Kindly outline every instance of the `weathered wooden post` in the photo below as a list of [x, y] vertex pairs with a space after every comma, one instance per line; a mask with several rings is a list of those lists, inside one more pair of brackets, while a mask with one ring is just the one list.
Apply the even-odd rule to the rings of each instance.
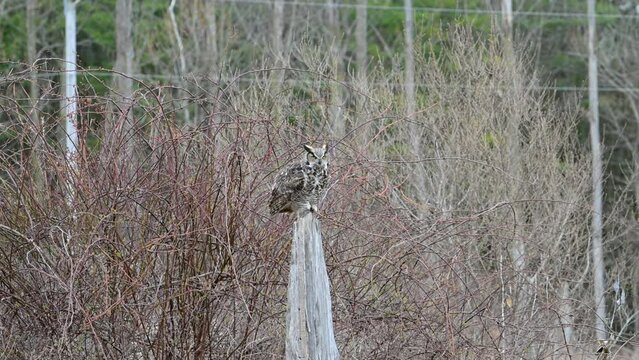
[[339, 359], [339, 354], [335, 340], [332, 321], [331, 303], [329, 283], [323, 250], [320, 223], [311, 211], [298, 216], [294, 226], [294, 231], [288, 289], [286, 356], [287, 360], [307, 359], [312, 360], [330, 360]]

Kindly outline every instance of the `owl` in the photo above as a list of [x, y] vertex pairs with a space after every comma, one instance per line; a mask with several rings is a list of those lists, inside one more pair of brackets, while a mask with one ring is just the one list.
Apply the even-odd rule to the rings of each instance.
[[272, 190], [269, 205], [271, 214], [290, 212], [291, 213], [318, 212], [318, 203], [324, 195], [326, 191], [329, 178], [328, 173], [328, 166], [327, 145], [315, 148], [308, 145], [304, 145], [305, 152], [304, 156], [299, 163], [292, 164], [276, 177]]

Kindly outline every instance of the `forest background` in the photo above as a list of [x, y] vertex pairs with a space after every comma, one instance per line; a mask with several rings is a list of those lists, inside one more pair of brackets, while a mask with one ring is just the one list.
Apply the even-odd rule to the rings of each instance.
[[[611, 352], [613, 358], [631, 357], [637, 347], [639, 299], [638, 225], [639, 187], [639, 4], [631, 0], [599, 1], [596, 5], [596, 44], [603, 178], [603, 212], [596, 210], [588, 109], [587, 1], [430, 0], [398, 1], [164, 0], [68, 0], [77, 15], [77, 97], [65, 97], [65, 7], [58, 0], [0, 0], [0, 358], [280, 358], [284, 351], [286, 292], [292, 218], [269, 216], [265, 206], [274, 174], [301, 154], [301, 143], [329, 143], [333, 183], [320, 211], [332, 294], [336, 339], [343, 358], [596, 358], [598, 350]], [[603, 214], [603, 269], [591, 255], [598, 232], [592, 218]], [[72, 118], [78, 137], [71, 137], [64, 121]], [[603, 276], [603, 294], [596, 295], [596, 276]]]

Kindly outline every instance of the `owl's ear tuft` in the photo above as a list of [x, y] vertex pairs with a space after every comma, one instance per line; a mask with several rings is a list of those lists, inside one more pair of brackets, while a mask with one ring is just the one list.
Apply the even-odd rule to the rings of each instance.
[[322, 147], [324, 151], [325, 154], [327, 151], [327, 144], [324, 144]]
[[310, 146], [306, 144], [302, 146], [304, 147], [304, 149], [308, 152], [312, 154], [313, 152], [314, 154], [314, 149]]

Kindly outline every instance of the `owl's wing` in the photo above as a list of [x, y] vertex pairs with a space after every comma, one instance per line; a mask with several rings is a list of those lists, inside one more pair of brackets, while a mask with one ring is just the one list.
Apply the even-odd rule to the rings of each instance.
[[295, 209], [290, 208], [293, 194], [302, 190], [306, 184], [307, 178], [301, 165], [297, 164], [288, 168], [277, 176], [271, 194], [271, 198], [269, 204], [271, 214], [282, 212], [291, 212]]

